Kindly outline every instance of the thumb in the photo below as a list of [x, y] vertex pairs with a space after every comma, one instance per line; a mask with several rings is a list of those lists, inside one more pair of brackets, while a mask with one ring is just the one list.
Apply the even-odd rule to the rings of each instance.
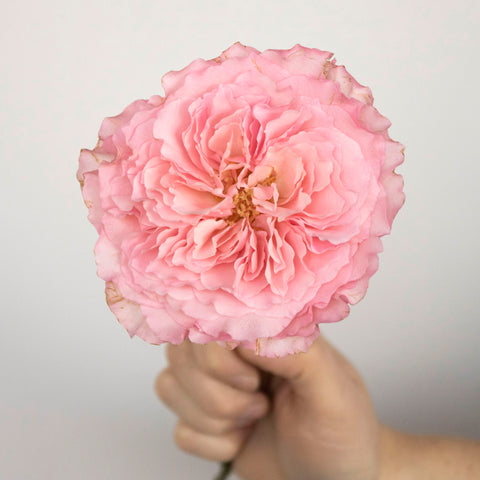
[[243, 360], [260, 369], [280, 377], [288, 382], [297, 395], [310, 397], [320, 395], [326, 390], [330, 391], [338, 383], [341, 364], [348, 363], [321, 335], [312, 345], [307, 352], [290, 355], [280, 358], [267, 358], [256, 355], [253, 351], [240, 347], [235, 350]]

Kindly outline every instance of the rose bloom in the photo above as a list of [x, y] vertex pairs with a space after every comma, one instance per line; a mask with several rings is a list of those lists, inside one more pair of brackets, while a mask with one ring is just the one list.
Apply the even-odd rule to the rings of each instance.
[[270, 358], [306, 350], [319, 334], [318, 323], [342, 320], [349, 314], [349, 304], [355, 304], [365, 295], [369, 279], [378, 268], [378, 254], [382, 249], [380, 237], [390, 232], [392, 221], [404, 201], [402, 177], [393, 171], [403, 160], [403, 145], [390, 139], [387, 130], [391, 123], [374, 108], [371, 91], [354, 80], [343, 66], [337, 66], [330, 53], [297, 45], [289, 50], [259, 51], [236, 43], [215, 60], [196, 60], [184, 69], [166, 74], [162, 80], [166, 95], [133, 102], [120, 115], [103, 120], [96, 148], [82, 150], [78, 175], [89, 216], [99, 235], [95, 250], [99, 276], [106, 281], [106, 297], [111, 310], [130, 333], [156, 345], [167, 341], [177, 345], [187, 338], [196, 343], [216, 341], [231, 348], [240, 345]]

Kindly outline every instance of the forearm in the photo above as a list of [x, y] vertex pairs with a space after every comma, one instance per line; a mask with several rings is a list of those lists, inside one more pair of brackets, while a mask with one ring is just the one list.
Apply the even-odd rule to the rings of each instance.
[[459, 438], [435, 436], [420, 436], [403, 433], [382, 425], [380, 429], [380, 471], [379, 480], [471, 480], [475, 478], [480, 478], [480, 442]]

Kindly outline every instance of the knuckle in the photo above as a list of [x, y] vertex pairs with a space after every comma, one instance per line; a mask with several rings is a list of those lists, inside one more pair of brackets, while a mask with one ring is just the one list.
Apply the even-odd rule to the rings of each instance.
[[231, 407], [226, 403], [224, 398], [217, 395], [212, 395], [205, 403], [205, 409], [209, 415], [222, 418], [228, 418], [231, 414]]
[[177, 361], [177, 359], [179, 352], [175, 345], [169, 344], [167, 344], [166, 349], [166, 357], [169, 364], [171, 365]]
[[241, 447], [242, 443], [242, 439], [237, 435], [235, 436], [230, 436], [223, 442], [222, 446], [222, 450], [220, 457], [220, 461], [229, 461], [234, 459], [237, 455]]
[[212, 416], [219, 417], [223, 419], [228, 419], [232, 418], [237, 417], [241, 409], [235, 402], [224, 397], [215, 395], [211, 397], [210, 402], [206, 406]]
[[176, 445], [182, 450], [191, 453], [195, 453], [192, 443], [192, 432], [189, 428], [182, 424], [178, 423], [174, 431], [174, 440]]
[[167, 403], [169, 398], [170, 393], [174, 384], [174, 379], [173, 375], [169, 369], [165, 369], [157, 377], [155, 384], [155, 390], [158, 397], [165, 403]]
[[362, 377], [358, 371], [343, 355], [339, 355], [338, 362], [339, 367], [345, 379], [352, 385], [357, 388], [363, 388], [364, 383]]
[[218, 376], [222, 369], [223, 364], [220, 356], [216, 354], [216, 352], [211, 350], [207, 350], [203, 357], [203, 366], [206, 372], [211, 375]]
[[217, 420], [213, 422], [211, 421], [209, 422], [210, 432], [215, 435], [221, 435], [226, 434], [230, 432], [235, 429], [235, 425], [233, 422], [225, 420]]
[[181, 371], [185, 369], [190, 367], [189, 363], [188, 358], [183, 350], [176, 346], [171, 346], [170, 344], [168, 349], [167, 347], [167, 357], [168, 363], [172, 370]]
[[219, 434], [210, 446], [206, 449], [204, 438], [197, 433], [185, 424], [178, 422], [174, 432], [174, 439], [175, 443], [179, 448], [187, 453], [217, 461], [229, 461], [236, 457], [243, 443], [243, 436], [236, 433]]
[[347, 369], [346, 372], [347, 375], [353, 385], [358, 388], [363, 388], [364, 383], [362, 377], [354, 367], [350, 365]]

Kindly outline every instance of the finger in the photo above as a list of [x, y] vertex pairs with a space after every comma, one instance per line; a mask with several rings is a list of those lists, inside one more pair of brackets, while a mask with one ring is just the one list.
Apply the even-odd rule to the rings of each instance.
[[210, 460], [223, 462], [231, 460], [236, 457], [249, 433], [250, 429], [237, 430], [219, 435], [209, 435], [195, 430], [182, 422], [178, 422], [174, 435], [175, 441], [179, 448], [188, 453]]
[[352, 365], [321, 335], [314, 343], [307, 352], [274, 359], [258, 356], [250, 350], [242, 348], [237, 349], [239, 355], [245, 360], [264, 371], [270, 372], [287, 380], [297, 395], [309, 398], [321, 397], [326, 398], [336, 397], [340, 395], [345, 386], [345, 381], [361, 381], [358, 374]]
[[215, 343], [211, 343], [206, 345], [192, 344], [192, 350], [194, 358], [198, 366], [202, 370], [208, 375], [235, 388], [247, 391], [254, 391], [258, 389], [260, 385], [260, 375], [257, 369], [250, 364], [241, 359], [234, 350], [228, 350]]
[[227, 419], [212, 417], [201, 410], [198, 406], [183, 390], [178, 381], [169, 368], [158, 374], [155, 384], [155, 389], [158, 396], [166, 406], [176, 414], [181, 421], [193, 429], [199, 432], [212, 435], [217, 435], [226, 433], [236, 429], [243, 428], [252, 423], [256, 419], [243, 416], [233, 419]]
[[225, 419], [237, 419], [242, 416], [252, 419], [260, 418], [267, 413], [269, 407], [267, 397], [259, 392], [250, 392], [239, 390], [212, 377], [200, 369], [193, 358], [193, 352], [191, 348], [178, 349], [172, 347], [167, 350], [171, 370], [185, 394], [198, 406], [201, 411], [211, 417]]

